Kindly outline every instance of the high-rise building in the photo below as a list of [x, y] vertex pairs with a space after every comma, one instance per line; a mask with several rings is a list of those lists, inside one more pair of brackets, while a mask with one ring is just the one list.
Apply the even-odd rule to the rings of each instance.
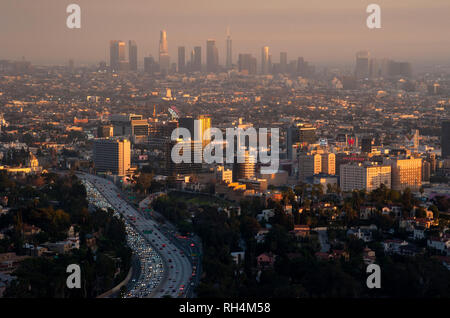
[[178, 49], [178, 71], [179, 73], [183, 73], [186, 71], [186, 67], [185, 56], [186, 55], [185, 51], [185, 47], [183, 46], [179, 46]]
[[264, 46], [262, 49], [261, 66], [261, 73], [264, 74], [268, 74], [270, 70], [270, 66], [269, 68], [270, 63], [269, 58], [270, 60], [269, 52], [269, 48], [268, 46]]
[[208, 39], [210, 40], [207, 40], [207, 44], [206, 69], [208, 73], [214, 73], [218, 71], [219, 61], [218, 50], [216, 46], [216, 41], [212, 39]]
[[97, 172], [109, 172], [116, 175], [120, 176], [124, 176], [130, 168], [130, 141], [126, 139], [96, 139], [94, 142], [94, 158], [95, 168]]
[[191, 65], [192, 71], [197, 72], [201, 72], [202, 68], [202, 54], [201, 47], [199, 46], [195, 46], [193, 50], [191, 56]]
[[235, 157], [235, 162], [233, 165], [233, 172], [234, 180], [236, 181], [242, 179], [254, 179], [256, 175], [256, 158], [252, 155], [250, 151], [246, 150], [244, 152], [244, 162], [240, 163], [238, 162], [236, 158]]
[[363, 152], [369, 154], [372, 152], [372, 137], [368, 136], [366, 136], [362, 138], [361, 143], [361, 152]]
[[306, 178], [311, 177], [316, 174], [319, 174], [322, 170], [322, 158], [321, 154], [315, 153], [307, 153], [301, 152], [298, 158], [298, 162], [299, 180], [304, 182]]
[[97, 129], [97, 137], [100, 138], [112, 137], [113, 135], [113, 126], [111, 125], [99, 125]]
[[[134, 135], [133, 122], [137, 125], [141, 121], [140, 123], [145, 124], [147, 121], [143, 119], [142, 115], [130, 114], [113, 114], [110, 118], [111, 123], [113, 127], [114, 136], [126, 136], [128, 137]], [[147, 126], [148, 127], [148, 123]]]
[[[191, 139], [194, 140], [195, 136], [197, 136], [202, 145], [202, 150], [211, 140], [211, 135], [206, 135], [206, 131], [211, 127], [211, 117], [208, 115], [200, 115], [196, 118], [192, 117], [184, 117], [179, 119], [179, 127], [188, 129], [191, 135]], [[198, 127], [195, 126], [195, 121], [199, 122], [198, 123]]]
[[144, 72], [152, 74], [155, 73], [159, 72], [159, 65], [152, 56], [148, 56], [150, 57], [144, 57]]
[[138, 60], [137, 49], [137, 45], [135, 41], [130, 40], [129, 43], [129, 69], [132, 71], [137, 71], [138, 69]]
[[305, 146], [309, 144], [313, 144], [317, 142], [316, 129], [309, 124], [298, 123], [293, 125], [292, 125], [287, 128], [286, 142], [287, 154], [287, 158], [293, 160], [295, 159], [295, 153], [292, 148], [298, 148], [301, 146]]
[[167, 34], [165, 30], [160, 31], [159, 52], [159, 58], [160, 72], [167, 74], [169, 72], [170, 64], [170, 59], [168, 51], [168, 47]]
[[356, 58], [355, 77], [358, 79], [362, 79], [370, 77], [369, 76], [369, 65], [370, 53], [367, 51], [361, 51], [356, 53]]
[[244, 73], [242, 74], [252, 75], [256, 74], [257, 63], [256, 58], [255, 58], [250, 54], [239, 54], [238, 65], [239, 72]]
[[281, 73], [286, 73], [288, 71], [287, 66], [288, 66], [287, 61], [287, 52], [281, 52], [280, 55], [280, 69]]
[[392, 175], [391, 182], [393, 190], [404, 191], [407, 187], [412, 191], [418, 191], [422, 184], [422, 158], [386, 158], [382, 163], [391, 165]]
[[230, 33], [229, 28], [227, 28], [226, 48], [227, 52], [226, 57], [226, 67], [227, 69], [231, 69], [232, 67], [232, 41]]
[[326, 152], [321, 154], [321, 160], [322, 158], [321, 167], [321, 172], [324, 173], [331, 175], [335, 175], [336, 171], [336, 156], [334, 153], [330, 153]]
[[447, 120], [442, 122], [441, 127], [441, 142], [442, 158], [449, 158], [450, 156], [450, 120]]
[[122, 64], [126, 63], [125, 50], [126, 45], [125, 42], [117, 40], [114, 40], [110, 41], [110, 66], [111, 70], [115, 71], [119, 71], [122, 67], [123, 68]]
[[340, 186], [343, 192], [344, 191], [363, 190], [364, 189], [369, 192], [379, 188], [383, 183], [387, 188], [391, 188], [391, 166], [388, 164], [379, 165], [372, 163], [366, 162], [364, 163], [349, 163], [340, 165]]

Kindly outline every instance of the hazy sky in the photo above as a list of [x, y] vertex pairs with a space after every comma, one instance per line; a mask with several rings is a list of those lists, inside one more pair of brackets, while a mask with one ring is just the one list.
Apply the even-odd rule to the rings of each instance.
[[[140, 64], [143, 56], [150, 54], [157, 56], [159, 32], [163, 28], [167, 30], [169, 49], [172, 61], [176, 61], [177, 46], [184, 45], [189, 53], [193, 46], [200, 45], [205, 49], [205, 43], [208, 38], [215, 38], [219, 49], [220, 63], [225, 63], [225, 32], [229, 24], [233, 41], [233, 53], [235, 62], [238, 53], [251, 53], [259, 59], [262, 45], [269, 45], [273, 62], [278, 62], [280, 51], [288, 51], [288, 61], [302, 55], [306, 60], [318, 63], [353, 63], [355, 51], [366, 49], [375, 57], [389, 57], [400, 60], [433, 62], [450, 64], [450, 0], [293, 0], [69, 0], [0, 0], [0, 59], [18, 59], [23, 56], [35, 63], [49, 64], [65, 63], [72, 57], [76, 63], [96, 63], [102, 60], [109, 61], [109, 39], [132, 40], [137, 41]], [[66, 27], [66, 6], [72, 3], [80, 4], [82, 12], [81, 30], [71, 30]], [[366, 27], [366, 8], [371, 2], [381, 5], [382, 29], [371, 30]]]

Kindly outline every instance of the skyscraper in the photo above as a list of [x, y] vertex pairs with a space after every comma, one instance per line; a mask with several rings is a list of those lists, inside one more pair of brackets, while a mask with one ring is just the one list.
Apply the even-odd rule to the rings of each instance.
[[280, 55], [280, 69], [281, 73], [286, 73], [287, 71], [287, 52], [281, 52]]
[[208, 39], [210, 40], [207, 40], [207, 54], [206, 59], [207, 57], [206, 64], [207, 72], [209, 72], [214, 73], [218, 71], [219, 58], [218, 55], [218, 50], [216, 46], [216, 41], [212, 39]]
[[183, 73], [186, 71], [185, 54], [185, 48], [184, 46], [180, 46], [179, 48], [178, 46], [178, 71], [179, 73]]
[[269, 72], [269, 48], [268, 46], [264, 46], [262, 49], [261, 68], [261, 73], [264, 74], [268, 74]]
[[[196, 135], [201, 143], [203, 149], [211, 140], [211, 136], [205, 134], [207, 129], [211, 128], [211, 117], [208, 115], [199, 115], [198, 118], [188, 117], [184, 117], [179, 119], [179, 127], [188, 129], [191, 135], [192, 141]], [[198, 122], [198, 127], [195, 126], [195, 120], [199, 121]]]
[[226, 67], [227, 69], [231, 69], [232, 67], [232, 41], [231, 36], [229, 30], [229, 28], [227, 28], [226, 48], [227, 49], [226, 60]]
[[165, 30], [160, 31], [159, 53], [159, 59], [160, 71], [165, 73], [167, 74], [169, 70], [170, 66], [170, 60], [168, 50], [167, 34]]
[[239, 72], [243, 73], [244, 74], [251, 75], [256, 74], [257, 61], [256, 60], [251, 54], [239, 54], [238, 64]]
[[125, 46], [126, 46], [125, 42], [117, 40], [113, 40], [111, 41], [110, 42], [110, 66], [111, 70], [116, 71], [120, 70], [120, 65], [126, 61], [125, 54]]
[[422, 177], [422, 158], [388, 158], [383, 160], [383, 163], [391, 165], [392, 173], [391, 181], [392, 189], [400, 191], [404, 191], [407, 187], [412, 191], [418, 191], [423, 183], [421, 183]]
[[191, 56], [191, 65], [192, 71], [196, 72], [200, 72], [201, 71], [202, 63], [201, 52], [201, 48], [200, 46], [196, 46], [193, 50]]
[[442, 122], [441, 133], [441, 144], [442, 154], [442, 158], [446, 158], [450, 157], [450, 120], [447, 120]]
[[367, 51], [360, 51], [356, 53], [356, 59], [355, 76], [357, 79], [361, 79], [368, 78], [369, 76], [369, 65], [370, 53]]
[[124, 176], [130, 168], [130, 141], [126, 139], [120, 138], [122, 139], [99, 139], [95, 140], [94, 145], [94, 159], [95, 167], [98, 172], [110, 172], [115, 175]]
[[256, 158], [252, 155], [250, 151], [246, 150], [244, 152], [244, 162], [240, 162], [235, 158], [236, 159], [234, 164], [233, 165], [233, 179], [236, 181], [242, 179], [248, 180], [249, 179], [253, 179], [255, 178], [256, 170], [256, 162], [257, 162]]
[[137, 46], [135, 41], [130, 40], [129, 43], [129, 67], [131, 71], [137, 71], [138, 69], [138, 63], [137, 50]]

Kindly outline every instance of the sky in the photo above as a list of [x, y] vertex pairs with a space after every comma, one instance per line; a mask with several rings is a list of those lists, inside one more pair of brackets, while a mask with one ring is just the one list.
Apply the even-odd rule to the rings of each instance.
[[[188, 53], [195, 46], [201, 45], [205, 51], [206, 40], [210, 38], [216, 39], [219, 52], [219, 60], [223, 64], [225, 60], [226, 28], [230, 27], [235, 62], [239, 53], [251, 53], [260, 60], [262, 46], [269, 46], [273, 62], [279, 62], [279, 52], [288, 52], [288, 61], [302, 55], [307, 61], [320, 64], [353, 63], [357, 50], [369, 50], [372, 57], [433, 64], [450, 64], [450, 0], [270, 0], [56, 0], [0, 0], [0, 59], [18, 60], [23, 57], [36, 64], [66, 64], [69, 59], [74, 59], [76, 65], [109, 61], [109, 40], [137, 41], [140, 65], [144, 56], [157, 56], [160, 30], [166, 29], [171, 60], [177, 62], [177, 46], [186, 46]], [[66, 25], [66, 6], [76, 2], [81, 8], [81, 29], [68, 29]], [[381, 6], [381, 29], [369, 29], [366, 25], [366, 8], [371, 2]]]

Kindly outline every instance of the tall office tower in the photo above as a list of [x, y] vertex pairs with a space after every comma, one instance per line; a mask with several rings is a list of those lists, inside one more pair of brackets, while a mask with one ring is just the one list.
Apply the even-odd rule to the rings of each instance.
[[441, 127], [441, 142], [442, 158], [446, 158], [450, 157], [450, 121], [448, 120], [447, 120], [442, 122]]
[[383, 184], [389, 189], [391, 186], [391, 167], [389, 164], [379, 165], [367, 162], [363, 163], [358, 163], [340, 164], [340, 186], [343, 192], [344, 191], [363, 190], [364, 189], [368, 192], [372, 191], [378, 188]]
[[213, 73], [218, 71], [219, 59], [217, 46], [216, 48], [216, 41], [212, 39], [208, 39], [210, 40], [207, 40], [207, 47], [206, 66], [207, 72], [209, 72]]
[[144, 57], [144, 72], [152, 74], [158, 72], [159, 72], [159, 65], [152, 56], [148, 56], [150, 57]]
[[[190, 140], [185, 140], [179, 139], [175, 141], [171, 140], [167, 140], [164, 144], [165, 168], [166, 174], [170, 176], [174, 176], [178, 174], [185, 175], [191, 174], [195, 174], [201, 171], [202, 165], [201, 163], [196, 163], [195, 158], [202, 155], [201, 143], [196, 141]], [[186, 162], [176, 163], [172, 160], [172, 151], [173, 147], [177, 144], [185, 149], [190, 148], [190, 153], [191, 155], [190, 162]]]
[[287, 66], [287, 52], [281, 52], [280, 55], [280, 72], [282, 73], [286, 73], [288, 71]]
[[120, 176], [124, 176], [130, 168], [130, 141], [126, 139], [96, 139], [94, 142], [94, 158], [95, 168], [97, 172], [109, 172], [116, 175]]
[[422, 177], [422, 158], [410, 158], [406, 159], [398, 158], [388, 158], [383, 161], [384, 164], [391, 164], [392, 175], [391, 179], [392, 189], [400, 191], [404, 191], [407, 187], [412, 191], [418, 191], [422, 185], [421, 181]]
[[185, 55], [186, 55], [185, 51], [185, 47], [183, 46], [179, 46], [178, 49], [178, 72], [181, 73], [185, 73], [186, 69]]
[[[141, 121], [141, 123], [147, 122], [141, 115], [131, 114], [113, 114], [110, 118], [111, 123], [113, 126], [113, 136], [130, 136], [134, 135], [133, 122], [138, 123], [137, 121]], [[148, 128], [148, 123], [147, 126]]]
[[422, 181], [427, 182], [430, 180], [431, 172], [431, 163], [425, 160], [422, 163]]
[[286, 140], [287, 154], [288, 159], [293, 160], [297, 158], [295, 158], [296, 152], [292, 149], [296, 148], [297, 149], [301, 146], [305, 146], [309, 144], [313, 144], [317, 142], [316, 129], [309, 124], [298, 123], [288, 127], [287, 132]]
[[[194, 140], [195, 136], [197, 136], [202, 145], [202, 150], [211, 140], [211, 136], [206, 134], [207, 129], [211, 128], [211, 117], [208, 115], [201, 115], [197, 118], [191, 117], [184, 117], [179, 119], [179, 127], [188, 129], [191, 135], [191, 139]], [[195, 120], [199, 121], [198, 122], [198, 126], [195, 128]]]
[[430, 170], [433, 175], [436, 171], [437, 162], [436, 161], [436, 154], [432, 152], [428, 152], [426, 155], [426, 159], [425, 160], [430, 163]]
[[382, 76], [382, 66], [379, 60], [377, 59], [371, 58], [369, 64], [369, 77], [372, 78], [378, 78]]
[[406, 77], [410, 77], [412, 74], [412, 68], [410, 63], [406, 62], [398, 62], [390, 60], [387, 65], [387, 72], [389, 77], [399, 77], [397, 76]]
[[331, 175], [335, 175], [336, 171], [336, 155], [333, 153], [322, 153], [321, 156], [321, 161], [322, 159], [321, 166], [321, 172], [324, 173]]
[[235, 181], [237, 181], [241, 179], [254, 179], [256, 175], [256, 158], [253, 156], [251, 154], [248, 150], [245, 150], [244, 155], [244, 162], [240, 163], [237, 162], [237, 158], [235, 158], [235, 162], [233, 165], [233, 177]]
[[416, 130], [412, 130], [410, 134], [405, 134], [405, 143], [408, 149], [412, 151], [413, 152], [418, 152], [419, 144], [419, 139], [420, 137], [419, 130], [415, 129]]
[[162, 72], [166, 74], [169, 72], [170, 64], [170, 59], [168, 51], [168, 47], [167, 34], [165, 30], [160, 31], [159, 53], [159, 58], [160, 72]]
[[137, 71], [138, 69], [138, 63], [137, 46], [135, 41], [130, 40], [128, 50], [129, 48], [129, 67], [131, 71]]
[[356, 59], [355, 76], [357, 79], [361, 79], [368, 78], [369, 76], [369, 65], [370, 53], [367, 51], [360, 51], [356, 53]]
[[322, 170], [322, 159], [321, 154], [315, 153], [307, 153], [301, 152], [298, 158], [298, 162], [299, 180], [304, 182], [306, 178], [311, 177], [316, 174], [319, 174]]
[[113, 135], [113, 126], [111, 125], [99, 125], [97, 129], [97, 137], [100, 138], [112, 137]]
[[125, 53], [125, 46], [126, 46], [125, 42], [116, 40], [112, 40], [111, 42], [110, 40], [110, 64], [111, 70], [116, 71], [117, 71], [121, 68], [121, 64], [125, 63], [126, 62]]
[[270, 60], [269, 52], [269, 48], [268, 46], [264, 46], [262, 49], [261, 66], [261, 73], [264, 74], [268, 74], [270, 70], [270, 63], [269, 58]]
[[202, 51], [200, 46], [196, 46], [193, 50], [191, 56], [191, 63], [192, 71], [197, 72], [201, 72], [202, 68]]
[[363, 152], [369, 154], [372, 152], [372, 137], [368, 136], [366, 136], [362, 138], [361, 145], [361, 152]]
[[238, 65], [239, 72], [243, 73], [244, 74], [251, 75], [256, 74], [257, 63], [256, 58], [255, 58], [250, 54], [239, 54]]
[[229, 26], [227, 29], [226, 48], [227, 52], [226, 57], [226, 67], [227, 69], [231, 69], [232, 67], [232, 41], [229, 29]]

